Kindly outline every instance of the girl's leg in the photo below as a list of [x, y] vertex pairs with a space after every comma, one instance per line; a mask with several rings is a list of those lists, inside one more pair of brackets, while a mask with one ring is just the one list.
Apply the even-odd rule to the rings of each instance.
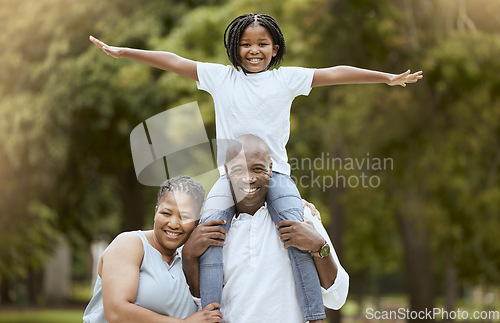
[[[223, 280], [223, 255], [221, 246], [209, 246], [199, 259], [200, 265], [200, 293], [202, 306], [203, 308], [207, 305], [213, 302], [221, 303]], [[200, 223], [215, 219], [222, 219], [226, 220], [226, 225], [222, 226], [228, 231], [235, 212], [234, 203], [230, 189], [229, 182], [224, 174], [219, 179], [211, 189], [205, 202]]]
[[[309, 252], [302, 251], [294, 247], [289, 247], [288, 251], [292, 266], [298, 295], [303, 315], [305, 320], [317, 320], [325, 318], [325, 315], [319, 279], [313, 259]], [[268, 208], [273, 221], [277, 223], [282, 220], [294, 220], [303, 222], [303, 207], [302, 200], [295, 184], [289, 176], [279, 173], [273, 172], [267, 197]]]

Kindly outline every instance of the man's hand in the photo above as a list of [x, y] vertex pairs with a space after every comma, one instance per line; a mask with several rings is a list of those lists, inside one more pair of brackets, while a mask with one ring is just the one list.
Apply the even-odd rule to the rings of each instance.
[[96, 38], [92, 36], [89, 36], [89, 40], [103, 50], [106, 54], [115, 58], [118, 58], [123, 57], [124, 53], [124, 48], [111, 46], [108, 45]]
[[407, 71], [398, 75], [393, 75], [395, 76], [391, 77], [387, 84], [391, 86], [400, 85], [404, 87], [406, 87], [406, 83], [416, 83], [418, 80], [423, 78], [422, 71], [419, 71], [415, 73], [411, 74], [410, 75], [410, 70], [407, 70]]
[[222, 321], [222, 314], [219, 310], [215, 310], [215, 308], [220, 308], [220, 304], [216, 303], [210, 303], [203, 309], [191, 315], [183, 320], [184, 322], [197, 323], [202, 322], [217, 323]]
[[183, 248], [183, 256], [191, 258], [197, 258], [203, 254], [209, 246], [223, 246], [226, 235], [226, 230], [220, 226], [226, 223], [226, 221], [221, 219], [217, 219], [215, 220], [211, 220], [201, 224], [194, 229], [190, 236], [188, 240], [185, 244]]
[[279, 230], [278, 235], [279, 233], [280, 238], [284, 243], [284, 247], [287, 249], [292, 246], [304, 251], [311, 251], [316, 252], [325, 244], [325, 240], [323, 238], [316, 230], [312, 222], [301, 222], [290, 220], [285, 220], [278, 222], [277, 226]]

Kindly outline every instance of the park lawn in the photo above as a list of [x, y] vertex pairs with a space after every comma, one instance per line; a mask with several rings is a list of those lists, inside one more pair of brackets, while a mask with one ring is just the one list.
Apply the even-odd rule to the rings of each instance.
[[15, 311], [5, 311], [1, 310], [0, 313], [0, 323], [82, 323], [83, 311], [81, 310], [37, 310]]

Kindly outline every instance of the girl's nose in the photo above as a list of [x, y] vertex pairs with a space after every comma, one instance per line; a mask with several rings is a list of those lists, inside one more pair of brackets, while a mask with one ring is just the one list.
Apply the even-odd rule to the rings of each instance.
[[259, 52], [259, 51], [258, 47], [252, 47], [250, 51], [252, 54], [258, 54]]

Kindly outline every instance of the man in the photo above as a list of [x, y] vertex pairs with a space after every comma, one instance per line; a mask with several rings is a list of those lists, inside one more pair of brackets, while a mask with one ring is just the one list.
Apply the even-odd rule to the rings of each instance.
[[[311, 251], [321, 284], [324, 306], [338, 310], [344, 303], [347, 296], [349, 279], [347, 274], [340, 264], [327, 234], [319, 221], [310, 214], [306, 208], [304, 218], [312, 222], [282, 221], [275, 225], [269, 213], [265, 202], [270, 179], [272, 175], [272, 163], [268, 146], [260, 139], [251, 135], [245, 135], [238, 138], [227, 150], [225, 166], [235, 204], [235, 216], [227, 225], [224, 220], [207, 221], [196, 228], [183, 249], [183, 268], [193, 295], [199, 296], [199, 256], [204, 253], [209, 245], [223, 246], [224, 280], [221, 307], [224, 322], [242, 323], [247, 322], [299, 322], [303, 321], [290, 260], [286, 249], [292, 246], [305, 251]], [[226, 234], [223, 223], [230, 227]]]

